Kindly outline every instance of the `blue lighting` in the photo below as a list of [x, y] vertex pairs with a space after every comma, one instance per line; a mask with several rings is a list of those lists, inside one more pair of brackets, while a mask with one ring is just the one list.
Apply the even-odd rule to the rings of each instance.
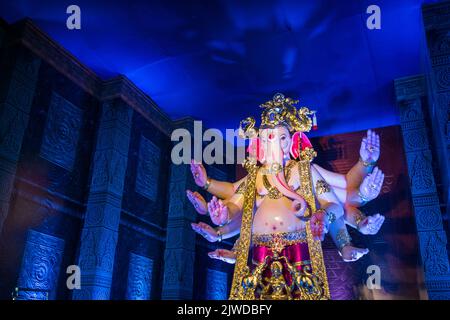
[[423, 72], [421, 58], [425, 50], [420, 5], [434, 1], [419, 0], [375, 1], [381, 8], [382, 30], [370, 30], [366, 29], [366, 9], [372, 2], [360, 0], [344, 1], [256, 1], [252, 2], [232, 1], [125, 1], [119, 2], [78, 0], [82, 16], [82, 30], [69, 30], [65, 28], [67, 1], [2, 1], [0, 9], [6, 20], [10, 22], [29, 16], [47, 33], [103, 78], [109, 78], [119, 73], [127, 76], [154, 99], [162, 109], [174, 119], [189, 115], [204, 121], [207, 127], [237, 128], [240, 119], [250, 115], [257, 115], [259, 104], [271, 98], [275, 92], [283, 92], [318, 111], [319, 129], [314, 135], [325, 135], [391, 125], [399, 122], [393, 94], [393, 79]]

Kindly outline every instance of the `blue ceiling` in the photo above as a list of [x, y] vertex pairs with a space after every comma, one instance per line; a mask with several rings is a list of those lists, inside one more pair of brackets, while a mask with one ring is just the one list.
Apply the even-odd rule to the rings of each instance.
[[[393, 90], [393, 79], [423, 72], [426, 51], [421, 18], [421, 3], [434, 1], [415, 0], [279, 1], [212, 1], [94, 1], [19, 1], [0, 2], [0, 16], [11, 23], [27, 16], [81, 61], [105, 79], [121, 73], [125, 75], [152, 97], [173, 120], [188, 115], [204, 121], [206, 126], [220, 128], [235, 128], [241, 119], [249, 115], [259, 116], [258, 105], [269, 99], [278, 91], [300, 99], [300, 103], [318, 111], [319, 129], [314, 135], [332, 134], [397, 124], [398, 119]], [[74, 3], [81, 7], [82, 30], [69, 31], [65, 26], [67, 6]], [[366, 7], [375, 3], [381, 7], [382, 30], [367, 30], [366, 25]]]

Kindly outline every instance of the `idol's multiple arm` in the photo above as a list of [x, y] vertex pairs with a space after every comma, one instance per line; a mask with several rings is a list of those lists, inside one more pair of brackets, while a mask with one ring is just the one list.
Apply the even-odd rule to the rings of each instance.
[[[339, 174], [326, 170], [315, 164], [311, 165], [312, 180], [319, 209], [323, 211], [323, 220], [317, 221], [321, 216], [315, 214], [311, 223], [325, 223], [327, 230], [345, 261], [356, 261], [369, 250], [352, 247], [346, 224], [358, 229], [362, 234], [373, 234], [377, 233], [384, 221], [384, 216], [377, 214], [367, 218], [358, 208], [377, 197], [380, 193], [384, 178], [384, 174], [375, 166], [380, 154], [380, 140], [378, 135], [370, 129], [361, 144], [359, 161], [354, 165], [346, 175]], [[218, 241], [232, 237], [239, 234], [242, 214], [243, 194], [240, 190], [245, 182], [245, 178], [233, 183], [220, 181], [208, 178], [203, 165], [191, 162], [191, 170], [195, 181], [198, 186], [207, 190], [214, 197], [208, 204], [199, 193], [187, 191], [188, 198], [200, 214], [209, 214], [213, 223], [217, 225], [216, 229], [202, 222], [192, 224], [193, 229], [210, 241]], [[229, 262], [233, 262], [233, 255], [226, 250], [219, 249], [209, 255]], [[291, 180], [294, 185], [299, 184], [299, 177], [295, 175], [296, 169], [292, 175]]]

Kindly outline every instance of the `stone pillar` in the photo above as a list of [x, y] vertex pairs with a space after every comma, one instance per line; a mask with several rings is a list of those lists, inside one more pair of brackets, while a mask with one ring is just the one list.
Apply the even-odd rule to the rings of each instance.
[[[195, 234], [190, 225], [196, 218], [196, 214], [193, 208], [188, 202], [186, 195], [186, 189], [195, 189], [196, 187], [192, 178], [189, 165], [176, 165], [172, 164], [168, 194], [169, 200], [167, 229], [165, 255], [164, 274], [162, 297], [164, 299], [192, 299], [193, 295], [193, 279], [195, 252]], [[193, 133], [193, 123], [190, 119], [178, 124], [178, 127], [187, 128], [187, 132]]]
[[128, 280], [126, 298], [128, 300], [150, 300], [151, 296], [152, 282], [153, 260], [149, 258], [145, 257], [132, 253], [130, 253], [130, 258], [128, 274]]
[[38, 232], [33, 230], [29, 230], [27, 238], [15, 295], [14, 299], [19, 300], [46, 300], [55, 298], [58, 277], [60, 270], [64, 245], [64, 240], [59, 238]]
[[[12, 51], [2, 57], [8, 59], [7, 65], [14, 65], [9, 75], [7, 68], [2, 68], [2, 77], [0, 85], [0, 232], [9, 210], [9, 204], [22, 144], [24, 133], [27, 127], [29, 119], [29, 115], [33, 99], [40, 65], [40, 59], [36, 58], [32, 55], [22, 48], [7, 48]], [[12, 50], [16, 50], [13, 57]], [[6, 64], [6, 60], [2, 62]]]
[[122, 196], [127, 165], [131, 123], [132, 119], [132, 109], [120, 100], [110, 100], [102, 103], [102, 110], [94, 158], [92, 164], [92, 178], [84, 224], [81, 237], [79, 260], [79, 264], [81, 271], [81, 289], [73, 291], [73, 299], [109, 299], [120, 219]]
[[420, 250], [425, 276], [425, 282], [430, 299], [450, 299], [450, 277], [446, 234], [443, 228], [442, 215], [439, 204], [439, 200], [432, 167], [433, 162], [424, 115], [424, 107], [426, 91], [425, 78], [421, 75], [395, 80], [396, 95], [400, 111], [400, 118], [408, 167], [412, 197], [420, 246]]
[[227, 279], [227, 273], [220, 271], [212, 269], [207, 269], [206, 282], [206, 300], [225, 300], [228, 298]]
[[433, 134], [433, 143], [436, 149], [434, 154], [436, 158], [440, 173], [440, 178], [438, 182], [443, 185], [440, 189], [442, 194], [441, 199], [441, 203], [447, 212], [447, 218], [450, 219], [450, 210], [448, 206], [450, 195], [450, 155], [449, 151], [450, 145], [450, 123], [449, 119], [450, 105], [450, 1], [444, 1], [440, 3], [427, 5], [423, 5], [423, 17], [428, 47], [428, 51], [431, 63], [431, 70], [428, 81], [431, 90], [429, 90], [430, 99], [429, 108], [430, 119], [432, 123], [430, 127]]

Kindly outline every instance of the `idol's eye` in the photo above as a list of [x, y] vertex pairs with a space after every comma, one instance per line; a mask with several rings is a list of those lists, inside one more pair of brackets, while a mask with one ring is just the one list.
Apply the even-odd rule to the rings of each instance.
[[286, 138], [285, 134], [284, 136], [283, 134], [281, 137], [281, 141], [282, 139], [284, 141]]

